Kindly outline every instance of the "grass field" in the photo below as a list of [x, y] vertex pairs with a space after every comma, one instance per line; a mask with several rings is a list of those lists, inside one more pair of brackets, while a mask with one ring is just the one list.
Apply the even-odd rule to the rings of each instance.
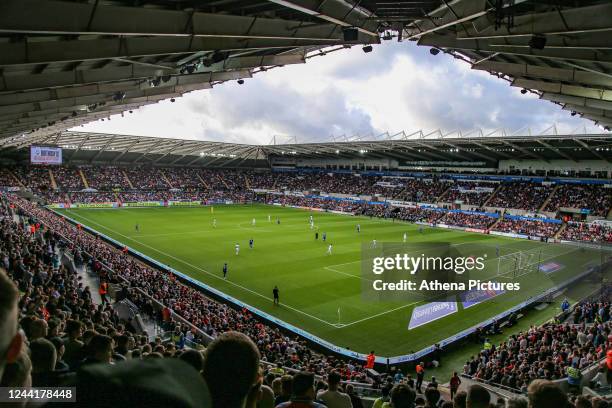
[[[598, 262], [594, 255], [575, 252], [566, 248], [555, 250], [548, 244], [453, 230], [427, 227], [419, 234], [417, 225], [362, 217], [355, 217], [265, 205], [215, 206], [213, 214], [209, 207], [183, 208], [93, 209], [61, 210], [63, 214], [155, 259], [247, 303], [339, 346], [366, 353], [373, 349], [380, 356], [396, 356], [419, 350], [489, 318], [530, 297], [541, 293], [556, 281], [564, 280], [585, 269], [588, 262]], [[497, 272], [496, 247], [502, 248], [502, 255], [531, 250], [540, 245], [546, 255], [565, 267], [554, 273], [555, 279], [536, 271], [515, 279], [521, 282], [524, 289], [515, 293], [508, 293], [464, 310], [460, 305], [457, 313], [410, 330], [408, 326], [413, 308], [420, 303], [409, 298], [402, 302], [367, 302], [362, 295], [363, 278], [360, 264], [362, 245], [375, 239], [379, 242], [401, 242], [404, 231], [413, 242], [448, 242], [456, 244], [480, 244], [489, 251], [489, 278]], [[327, 244], [315, 239], [307, 220], [311, 213], [320, 233], [326, 232], [328, 240], [334, 246], [332, 255], [326, 255]], [[272, 304], [272, 289], [276, 284], [280, 289], [281, 307]], [[223, 262], [229, 265], [228, 280], [222, 278]], [[234, 245], [240, 243], [240, 254], [236, 257]], [[248, 240], [254, 238], [254, 249], [249, 249]], [[358, 222], [361, 226], [361, 233], [355, 232]], [[217, 225], [213, 229], [213, 217]], [[254, 217], [257, 225], [251, 225]], [[134, 231], [137, 223], [140, 231]], [[500, 276], [499, 280], [511, 278]]]

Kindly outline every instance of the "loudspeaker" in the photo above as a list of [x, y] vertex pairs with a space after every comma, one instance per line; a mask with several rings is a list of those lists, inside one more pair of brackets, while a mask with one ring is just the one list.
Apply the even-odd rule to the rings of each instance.
[[358, 40], [358, 32], [357, 28], [353, 27], [348, 27], [343, 29], [344, 41], [347, 42], [354, 42]]

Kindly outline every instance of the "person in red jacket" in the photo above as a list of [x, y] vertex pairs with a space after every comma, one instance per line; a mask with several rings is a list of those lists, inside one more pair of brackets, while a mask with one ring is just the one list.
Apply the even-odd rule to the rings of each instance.
[[455, 394], [456, 394], [461, 383], [461, 380], [457, 372], [453, 372], [453, 374], [449, 382], [450, 384], [450, 388], [451, 400], [453, 399]]
[[107, 302], [106, 294], [107, 296], [108, 290], [108, 284], [106, 281], [102, 281], [100, 284], [99, 291], [100, 296], [103, 304]]
[[374, 368], [375, 360], [375, 356], [374, 351], [371, 351], [369, 355], [367, 357], [367, 361], [365, 367], [367, 369], [372, 369]]

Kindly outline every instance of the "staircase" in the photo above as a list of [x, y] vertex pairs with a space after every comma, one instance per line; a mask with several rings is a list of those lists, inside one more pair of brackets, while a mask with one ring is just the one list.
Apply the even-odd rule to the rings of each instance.
[[86, 189], [87, 188], [88, 190], [89, 186], [89, 185], [84, 173], [81, 168], [78, 171], [82, 180], [83, 183]]
[[244, 176], [245, 184], [247, 189], [250, 190], [251, 188], [251, 187], [248, 176], [247, 175], [247, 174], [242, 175]]
[[454, 185], [449, 185], [440, 196], [436, 198], [435, 202], [439, 202], [443, 200], [441, 199], [451, 190]]
[[217, 174], [217, 177], [228, 190], [230, 189], [229, 185], [227, 183], [221, 175], [222, 174]]
[[554, 195], [560, 187], [560, 185], [556, 185], [551, 192], [542, 205], [538, 210], [538, 212], [544, 211], [547, 206]]
[[499, 185], [497, 187], [490, 195], [483, 204], [482, 207], [486, 207], [488, 204], [499, 191], [502, 187], [502, 183], [499, 183]]
[[59, 189], [58, 188], [55, 178], [51, 169], [48, 169], [48, 171], [52, 188], [55, 190]]
[[502, 221], [504, 217], [503, 216], [504, 213], [502, 213], [492, 225], [487, 228], [490, 230], [494, 230], [495, 227]]
[[164, 170], [159, 169], [159, 171], [161, 175], [162, 178], [170, 188], [174, 188], [173, 187], [170, 181], [166, 175], [163, 171]]
[[125, 178], [130, 188], [130, 189], [134, 189], [134, 187], [125, 170], [121, 170], [121, 171]]
[[612, 208], [610, 208], [610, 210], [607, 215], [606, 219], [608, 220], [612, 220]]
[[279, 178], [278, 174], [274, 179], [274, 182], [272, 186], [272, 190], [275, 190], [278, 183]]
[[567, 227], [567, 223], [563, 223], [561, 227], [555, 234], [553, 237], [554, 239], [558, 239], [559, 237], [562, 233]]
[[206, 189], [210, 190], [210, 187], [206, 182], [201, 176], [199, 173], [196, 173], [196, 175], [197, 177], [206, 188]]
[[9, 169], [7, 169], [9, 176], [11, 176], [17, 183], [20, 187], [25, 188], [27, 188], [26, 187], [16, 175]]

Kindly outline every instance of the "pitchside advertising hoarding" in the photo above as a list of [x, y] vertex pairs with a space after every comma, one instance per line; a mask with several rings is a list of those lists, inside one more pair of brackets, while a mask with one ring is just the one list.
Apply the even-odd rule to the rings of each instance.
[[32, 164], [53, 165], [58, 165], [62, 164], [62, 150], [60, 147], [44, 146], [36, 146], [32, 145], [30, 148], [30, 159]]

